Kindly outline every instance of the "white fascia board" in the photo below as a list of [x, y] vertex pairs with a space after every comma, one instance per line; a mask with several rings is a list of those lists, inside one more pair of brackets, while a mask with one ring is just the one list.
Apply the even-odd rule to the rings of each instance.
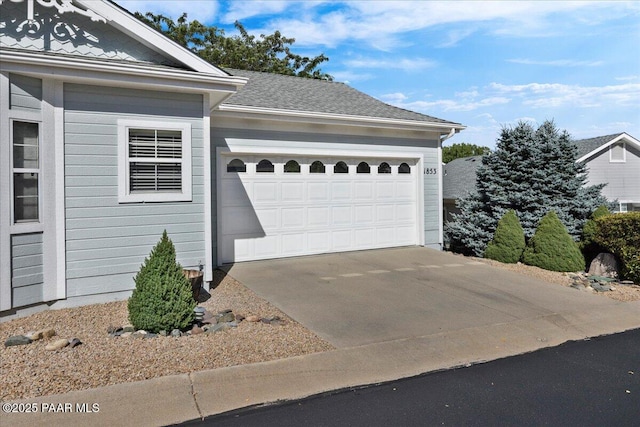
[[594, 150], [584, 155], [576, 160], [576, 162], [582, 162], [590, 158], [594, 155], [600, 152], [614, 144], [623, 140], [627, 143], [634, 146], [640, 150], [640, 141], [625, 133], [622, 133], [608, 142], [600, 146]]
[[182, 70], [152, 66], [137, 63], [127, 64], [108, 62], [90, 59], [43, 55], [38, 53], [8, 50], [0, 50], [0, 71], [19, 72], [39, 77], [59, 79], [70, 82], [131, 87], [170, 91], [175, 90], [198, 92], [224, 92], [228, 95], [221, 99], [229, 96], [245, 85], [248, 79], [234, 76], [219, 76]]
[[92, 10], [106, 19], [109, 24], [148, 47], [177, 61], [198, 72], [210, 73], [219, 76], [229, 76], [226, 72], [219, 68], [209, 63], [182, 46], [140, 21], [131, 14], [125, 11], [119, 6], [107, 1], [85, 0], [74, 0], [79, 4], [88, 9]]
[[337, 114], [278, 109], [222, 104], [214, 111], [215, 115], [222, 118], [226, 117], [269, 120], [323, 124], [337, 124], [354, 126], [421, 131], [433, 131], [448, 135], [454, 128], [456, 133], [467, 127], [463, 125], [452, 123], [423, 122], [408, 120]]

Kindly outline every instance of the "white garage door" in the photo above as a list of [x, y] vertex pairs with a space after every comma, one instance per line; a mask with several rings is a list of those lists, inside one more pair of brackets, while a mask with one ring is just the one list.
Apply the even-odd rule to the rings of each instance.
[[305, 255], [418, 244], [417, 213], [417, 168], [415, 159], [351, 159], [323, 157], [280, 157], [260, 155], [240, 155], [231, 153], [219, 157], [218, 169], [219, 213], [218, 246], [222, 263]]

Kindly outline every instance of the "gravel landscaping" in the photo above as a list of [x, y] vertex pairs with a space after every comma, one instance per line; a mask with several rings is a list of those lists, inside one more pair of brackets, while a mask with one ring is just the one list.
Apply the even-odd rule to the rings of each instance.
[[[272, 360], [330, 350], [334, 347], [221, 271], [215, 271], [214, 280], [217, 286], [210, 291], [211, 298], [199, 305], [212, 314], [227, 310], [247, 318], [230, 329], [213, 333], [202, 333], [192, 336], [144, 338], [110, 336], [107, 331], [127, 324], [127, 302], [123, 301], [66, 309], [45, 311], [22, 318], [0, 323], [0, 336], [3, 342], [10, 336], [23, 335], [33, 331], [53, 329], [57, 334], [28, 344], [0, 348], [0, 399], [4, 401], [55, 394], [196, 371]], [[563, 286], [572, 286], [570, 274], [553, 272], [521, 264], [505, 264], [491, 260], [476, 258], [475, 260]], [[640, 301], [640, 285], [614, 285], [614, 290], [596, 294], [622, 301]], [[68, 346], [58, 350], [49, 351], [44, 348], [62, 338], [67, 339], [78, 338], [82, 343], [74, 347]], [[271, 324], [256, 319], [282, 319]]]
[[[35, 341], [30, 344], [0, 348], [0, 388], [2, 401], [49, 395], [202, 370], [266, 361], [331, 350], [333, 346], [288, 317], [282, 312], [224, 273], [216, 271], [214, 283], [220, 283], [211, 293], [211, 298], [199, 305], [214, 313], [229, 309], [238, 314], [263, 318], [279, 317], [283, 321], [271, 323], [240, 321], [237, 327], [226, 331], [178, 337], [160, 337], [148, 339], [113, 337], [107, 333], [108, 327], [127, 325], [127, 302], [123, 301], [66, 309], [46, 311], [0, 324], [0, 336], [3, 342], [10, 336], [51, 328], [55, 330], [56, 336]], [[44, 346], [62, 338], [77, 338], [83, 343], [73, 348], [69, 346], [55, 351], [46, 351]]]

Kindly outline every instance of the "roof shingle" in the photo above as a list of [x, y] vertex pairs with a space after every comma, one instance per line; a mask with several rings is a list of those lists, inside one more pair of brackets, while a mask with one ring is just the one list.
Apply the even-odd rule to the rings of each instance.
[[459, 124], [386, 104], [343, 83], [269, 73], [232, 69], [225, 69], [232, 75], [249, 78], [249, 82], [235, 94], [225, 101], [225, 105], [243, 106], [309, 112], [403, 120], [422, 122], [436, 123], [461, 126]]
[[482, 155], [455, 159], [443, 166], [443, 199], [458, 199], [465, 196], [475, 188], [476, 180], [476, 171], [482, 163]]

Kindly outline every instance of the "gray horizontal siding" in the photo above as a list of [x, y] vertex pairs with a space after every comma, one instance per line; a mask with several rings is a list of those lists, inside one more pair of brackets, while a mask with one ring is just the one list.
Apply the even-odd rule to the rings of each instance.
[[13, 307], [18, 307], [36, 303], [43, 301], [43, 284], [44, 280], [43, 267], [43, 238], [42, 233], [32, 233], [28, 234], [11, 235], [11, 269], [12, 303]]
[[41, 108], [42, 94], [42, 80], [26, 76], [15, 74], [10, 74], [10, 108], [13, 109], [40, 112]]
[[[204, 261], [204, 154], [202, 119], [202, 96], [192, 94], [166, 93], [65, 84], [65, 202], [67, 293], [70, 297], [129, 290], [134, 287], [133, 278], [143, 262], [166, 229], [176, 248], [178, 261], [185, 267], [193, 267]], [[118, 204], [118, 156], [117, 123], [118, 119], [187, 122], [192, 126], [192, 202], [136, 203]]]
[[608, 149], [604, 150], [592, 159], [588, 160], [587, 165], [589, 171], [588, 180], [588, 185], [607, 183], [607, 185], [602, 191], [603, 195], [612, 201], [616, 200], [640, 201], [640, 150], [626, 143], [626, 162], [622, 163], [616, 162], [611, 164]]

